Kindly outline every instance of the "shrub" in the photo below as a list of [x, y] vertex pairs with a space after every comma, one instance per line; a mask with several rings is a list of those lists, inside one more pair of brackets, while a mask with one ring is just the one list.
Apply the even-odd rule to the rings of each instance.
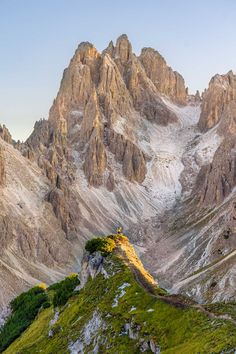
[[112, 253], [116, 246], [115, 241], [108, 237], [103, 240], [103, 244], [101, 248], [101, 251], [103, 255], [107, 255], [111, 253]]
[[45, 283], [41, 283], [36, 286], [42, 289], [45, 290], [47, 289], [47, 285]]
[[108, 236], [107, 237], [114, 240], [115, 241], [121, 241], [119, 242], [125, 241], [123, 242], [128, 241], [128, 237], [122, 234], [112, 234]]
[[74, 290], [80, 283], [78, 276], [75, 272], [60, 282], [57, 283], [52, 285], [47, 289], [50, 290], [54, 290], [53, 303], [54, 307], [61, 306], [65, 305], [68, 300], [73, 294]]
[[43, 303], [42, 308], [43, 306], [43, 309], [49, 308], [51, 305], [49, 301], [45, 301], [47, 302]]
[[14, 299], [10, 304], [12, 312], [5, 324], [0, 330], [0, 352], [6, 349], [14, 340], [20, 336], [22, 332], [26, 330], [33, 321], [37, 315], [40, 308], [48, 301], [48, 297], [46, 292], [41, 287], [37, 286], [28, 291], [23, 293]]
[[85, 248], [90, 254], [95, 253], [93, 252], [99, 251], [105, 256], [111, 253], [114, 249], [116, 245], [114, 240], [112, 238], [108, 237], [104, 238], [95, 238], [91, 240], [87, 241]]
[[86, 242], [85, 249], [87, 251], [91, 254], [97, 251], [100, 251], [101, 249], [102, 243], [103, 245], [102, 238], [94, 238]]

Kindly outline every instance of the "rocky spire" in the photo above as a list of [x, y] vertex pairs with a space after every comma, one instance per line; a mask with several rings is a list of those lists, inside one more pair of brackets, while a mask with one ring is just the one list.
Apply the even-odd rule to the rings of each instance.
[[132, 46], [128, 39], [127, 35], [125, 34], [124, 34], [117, 38], [114, 54], [116, 60], [117, 58], [123, 66], [125, 64], [132, 58]]
[[187, 97], [185, 83], [183, 77], [177, 72], [172, 70], [167, 64], [164, 58], [160, 54], [159, 52], [151, 48], [143, 48], [140, 55], [139, 59], [144, 67], [147, 75], [152, 81], [160, 93], [165, 95], [169, 97], [175, 101], [182, 104], [186, 104], [186, 99]]
[[12, 144], [12, 137], [9, 131], [5, 125], [3, 124], [4, 125], [0, 125], [0, 137], [5, 141], [10, 144]]
[[124, 115], [131, 111], [132, 107], [132, 99], [119, 70], [117, 66], [110, 56], [106, 52], [103, 56], [100, 68], [100, 79], [98, 87], [98, 93], [100, 102], [103, 106], [105, 115], [109, 116], [112, 112], [120, 115]]

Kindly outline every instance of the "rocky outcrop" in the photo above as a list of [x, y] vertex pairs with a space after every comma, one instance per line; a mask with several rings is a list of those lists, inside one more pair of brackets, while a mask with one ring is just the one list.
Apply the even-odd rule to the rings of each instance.
[[3, 123], [2, 127], [0, 124], [0, 138], [1, 138], [8, 143], [11, 144], [13, 143], [12, 137], [9, 131]]
[[141, 183], [144, 181], [146, 173], [146, 164], [145, 157], [143, 153], [135, 144], [128, 140], [124, 138], [124, 136], [113, 131], [110, 131], [108, 138], [108, 145], [111, 151], [115, 156], [116, 160], [122, 164], [123, 172], [126, 177], [130, 181], [135, 181]]
[[58, 188], [54, 188], [49, 192], [48, 196], [48, 200], [52, 205], [53, 206], [53, 210], [56, 216], [61, 222], [62, 229], [67, 233], [68, 231], [69, 226], [69, 222], [68, 217], [69, 219], [69, 214], [68, 197], [65, 192]]
[[71, 110], [83, 109], [90, 96], [92, 89], [94, 86], [93, 79], [96, 83], [98, 79], [97, 69], [100, 62], [100, 55], [94, 47], [93, 45], [87, 42], [83, 42], [78, 47], [73, 58], [72, 59], [68, 68], [64, 72], [59, 91], [51, 109], [49, 115], [49, 120], [54, 126], [58, 126], [58, 121], [61, 119], [66, 119], [69, 124]]
[[50, 134], [49, 121], [45, 119], [41, 119], [35, 123], [33, 131], [27, 140], [26, 139], [25, 145], [31, 147], [35, 150], [40, 150], [38, 151], [43, 152], [46, 147], [48, 147], [50, 139], [49, 132]]
[[204, 92], [202, 102], [202, 109], [200, 118], [199, 123], [199, 127], [202, 131], [206, 131], [216, 125], [220, 121], [222, 113], [225, 107], [230, 101], [235, 100], [236, 96], [236, 77], [231, 70], [226, 75], [222, 75], [216, 74], [211, 80], [208, 89]]
[[131, 60], [133, 55], [132, 50], [132, 46], [128, 39], [127, 35], [125, 34], [123, 34], [117, 39], [116, 46], [114, 50], [114, 54], [115, 58], [120, 64], [120, 65], [124, 65], [127, 64], [128, 61]]
[[113, 120], [115, 119], [114, 114], [124, 116], [132, 110], [132, 101], [128, 90], [125, 84], [118, 68], [115, 63], [108, 54], [104, 54], [102, 60], [100, 71], [100, 81], [98, 87], [99, 102], [106, 116]]
[[84, 255], [83, 257], [80, 275], [80, 284], [77, 289], [82, 289], [90, 278], [93, 279], [98, 275], [101, 274], [106, 278], [108, 278], [108, 274], [104, 268], [104, 258], [101, 254], [100, 252], [96, 252], [90, 255], [87, 251]]
[[176, 121], [176, 115], [167, 108], [159, 96], [159, 92], [156, 88], [153, 82], [148, 76], [140, 60], [132, 52], [132, 47], [126, 35], [122, 35], [117, 40], [116, 45], [111, 53], [114, 61], [119, 69], [120, 72], [132, 98], [134, 108], [143, 116], [152, 121], [158, 124], [165, 125]]
[[215, 152], [213, 159], [211, 163], [202, 167], [199, 173], [196, 184], [196, 189], [193, 190], [193, 195], [196, 193], [201, 204], [206, 205], [215, 205], [221, 203], [231, 192], [236, 184], [236, 165], [235, 167], [236, 159], [235, 151], [236, 145], [236, 101], [232, 101], [224, 104], [224, 109], [221, 113], [221, 118], [217, 130], [218, 134], [222, 137], [223, 141]]
[[155, 50], [151, 48], [143, 48], [139, 59], [144, 67], [148, 77], [149, 77], [156, 87], [159, 92], [169, 97], [176, 102], [182, 104], [186, 104], [187, 95], [187, 91], [185, 85], [183, 77], [177, 72], [172, 70], [167, 64], [164, 58]]
[[107, 161], [105, 147], [102, 141], [101, 140], [99, 135], [94, 132], [92, 136], [91, 137], [88, 147], [86, 151], [86, 155], [84, 165], [84, 172], [86, 177], [87, 177], [89, 184], [94, 186], [96, 187], [100, 186], [103, 182], [103, 175], [105, 171], [107, 165]]
[[229, 195], [233, 188], [236, 184], [236, 156], [234, 150], [236, 146], [236, 142], [235, 138], [227, 138], [222, 142], [220, 146], [217, 150], [214, 156], [213, 160], [211, 164], [206, 166], [203, 166], [200, 172], [196, 183], [197, 187], [197, 193], [199, 197], [201, 204], [208, 205], [215, 205], [220, 203]]
[[162, 125], [167, 125], [177, 121], [177, 117], [173, 112], [168, 109], [159, 96], [156, 88], [152, 81], [148, 78], [141, 64], [137, 58], [134, 55], [129, 65], [126, 76], [127, 84], [130, 92], [132, 96], [135, 109], [143, 116], [144, 116], [149, 120], [155, 123]]
[[79, 143], [84, 144], [88, 142], [92, 136], [92, 134], [97, 136], [101, 138], [102, 140], [103, 134], [103, 129], [102, 118], [100, 110], [98, 103], [97, 94], [95, 90], [93, 90], [85, 107], [83, 118], [81, 125], [80, 132]]

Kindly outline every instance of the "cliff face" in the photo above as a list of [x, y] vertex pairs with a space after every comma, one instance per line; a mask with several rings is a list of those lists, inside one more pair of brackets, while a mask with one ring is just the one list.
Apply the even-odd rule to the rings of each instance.
[[76, 264], [73, 252], [73, 247], [66, 238], [66, 234], [63, 231], [58, 220], [53, 212], [51, 204], [47, 202], [47, 196], [51, 187], [49, 180], [43, 175], [42, 170], [23, 156], [11, 145], [5, 142], [0, 137], [0, 240], [0, 245], [1, 265], [0, 280], [2, 285], [0, 295], [0, 309], [3, 305], [7, 305], [10, 299], [26, 288], [44, 280], [49, 283], [61, 277]]
[[[65, 70], [58, 95], [50, 111], [49, 120], [49, 129], [54, 145], [63, 141], [65, 150], [73, 145], [82, 156], [84, 172], [89, 184], [96, 187], [109, 184], [107, 177], [108, 172], [111, 168], [108, 159], [109, 150], [114, 154], [114, 146], [123, 155], [118, 158], [123, 165], [124, 176], [130, 181], [143, 182], [146, 172], [146, 162], [144, 153], [137, 144], [137, 136], [130, 137], [125, 131], [119, 139], [114, 130], [114, 125], [123, 118], [129, 123], [129, 116], [139, 114], [155, 124], [167, 125], [170, 123], [177, 122], [177, 118], [173, 111], [168, 108], [160, 98], [160, 94], [165, 94], [176, 101], [184, 103], [186, 99], [182, 87], [179, 91], [178, 86], [184, 86], [183, 82], [179, 83], [179, 75], [175, 73], [163, 63], [155, 63], [155, 74], [158, 66], [162, 72], [160, 80], [166, 80], [165, 87], [171, 86], [170, 92], [155, 85], [156, 80], [155, 75], [150, 75], [145, 71], [153, 65], [153, 58], [145, 57], [144, 63], [132, 53], [132, 46], [125, 34], [118, 38], [115, 46], [111, 43], [103, 53], [99, 53], [92, 44], [86, 42], [79, 45], [70, 63], [69, 67]], [[31, 139], [28, 144], [34, 146], [35, 142]], [[72, 132], [78, 130], [77, 136]]]
[[216, 152], [210, 165], [203, 166], [199, 174], [196, 186], [197, 190], [192, 191], [194, 195], [196, 193], [202, 204], [207, 205], [216, 205], [224, 201], [224, 200], [232, 191], [236, 184], [235, 163], [236, 126], [236, 103], [234, 99], [228, 103], [224, 103], [224, 105], [221, 109], [222, 111], [218, 119], [218, 125], [216, 129], [217, 133], [221, 136], [222, 141]]
[[10, 133], [6, 126], [3, 123], [2, 127], [0, 124], [0, 137], [5, 141], [10, 144], [12, 144], [13, 141], [12, 140], [11, 134]]
[[223, 111], [226, 105], [230, 102], [236, 100], [236, 77], [231, 70], [225, 75], [221, 75], [217, 74], [210, 81], [208, 89], [203, 93], [202, 107], [201, 114], [199, 122], [199, 126], [202, 131], [206, 131], [211, 128], [215, 126], [219, 121], [221, 117]]
[[171, 98], [175, 102], [182, 104], [186, 104], [187, 96], [187, 91], [185, 85], [184, 79], [178, 72], [174, 71], [169, 67], [168, 67], [164, 58], [160, 54], [160, 53], [151, 48], [143, 48], [141, 54], [139, 58], [144, 67], [146, 72], [148, 76], [154, 84], [159, 92]]

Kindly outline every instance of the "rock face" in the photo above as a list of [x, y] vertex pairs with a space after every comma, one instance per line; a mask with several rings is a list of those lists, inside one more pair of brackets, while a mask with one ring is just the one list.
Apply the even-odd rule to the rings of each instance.
[[141, 54], [139, 58], [146, 71], [147, 75], [151, 80], [154, 84], [159, 92], [169, 97], [176, 102], [182, 104], [186, 104], [187, 96], [187, 91], [185, 85], [184, 79], [178, 72], [174, 71], [169, 67], [167, 65], [165, 59], [161, 56], [159, 52], [151, 48], [143, 48]]
[[203, 95], [201, 117], [200, 115], [199, 126], [202, 131], [206, 131], [216, 125], [219, 121], [226, 104], [236, 99], [236, 77], [231, 70], [225, 75], [215, 75], [211, 80], [208, 88]]
[[[130, 181], [141, 183], [144, 181], [146, 173], [146, 163], [145, 154], [137, 143], [138, 135], [129, 136], [128, 132], [123, 132], [118, 136], [115, 131], [115, 126], [121, 119], [126, 120], [128, 125], [130, 117], [136, 115], [141, 116], [156, 124], [165, 125], [177, 122], [176, 114], [164, 104], [159, 93], [164, 93], [171, 98], [176, 97], [176, 101], [183, 103], [186, 96], [181, 98], [179, 75], [168, 68], [163, 69], [164, 63], [160, 63], [161, 76], [167, 80], [166, 87], [171, 84], [173, 88], [168, 92], [157, 87], [152, 80], [156, 81], [155, 75], [147, 75], [145, 66], [150, 67], [152, 63], [152, 58], [145, 58], [143, 66], [142, 60], [132, 53], [132, 46], [125, 34], [118, 38], [115, 47], [112, 42], [103, 53], [99, 53], [92, 44], [86, 42], [80, 44], [62, 78], [60, 89], [51, 109], [48, 122], [42, 121], [35, 126], [35, 131], [27, 141], [27, 148], [25, 154], [31, 157], [37, 149], [36, 160], [43, 166], [49, 179], [55, 184], [59, 173], [63, 167], [63, 161], [66, 170], [73, 170], [68, 162], [73, 159], [68, 155], [72, 145], [81, 157], [84, 173], [89, 184], [96, 187], [103, 185], [112, 188], [116, 185], [107, 178], [112, 168], [110, 164], [110, 151], [114, 154], [117, 161], [121, 163], [124, 176]], [[158, 63], [155, 63], [155, 74], [158, 70]], [[116, 146], [119, 140], [121, 146]], [[50, 156], [47, 149], [51, 151]], [[114, 182], [116, 178], [113, 173]]]
[[0, 137], [5, 141], [10, 144], [12, 144], [12, 139], [11, 135], [9, 131], [3, 123], [3, 126], [0, 125]]
[[102, 256], [100, 252], [97, 252], [92, 255], [91, 255], [86, 252], [85, 253], [83, 257], [80, 275], [80, 284], [77, 288], [82, 289], [90, 278], [93, 279], [99, 274], [101, 274], [106, 278], [108, 278], [108, 275], [103, 265], [105, 260], [103, 256]]
[[208, 205], [216, 205], [224, 201], [224, 200], [232, 191], [236, 183], [235, 163], [236, 161], [235, 149], [236, 143], [236, 101], [232, 101], [224, 104], [224, 109], [221, 113], [217, 130], [218, 134], [222, 137], [222, 142], [216, 151], [211, 164], [203, 166], [199, 173], [196, 185], [197, 190], [192, 191], [197, 194], [201, 204]]
[[108, 137], [108, 145], [111, 151], [114, 155], [116, 160], [122, 164], [123, 172], [127, 179], [131, 181], [138, 181], [136, 182], [141, 183], [144, 181], [146, 173], [146, 166], [144, 153], [134, 144], [130, 141], [125, 139], [123, 135], [119, 134], [114, 131], [110, 131]]
[[51, 204], [46, 200], [51, 188], [49, 180], [44, 176], [41, 169], [34, 163], [22, 156], [20, 152], [11, 145], [0, 139], [0, 234], [0, 243], [1, 265], [0, 280], [2, 285], [2, 289], [0, 293], [0, 308], [19, 292], [40, 282], [50, 283], [63, 276], [77, 265], [73, 248], [72, 243], [68, 241], [59, 221], [54, 212]]
[[236, 157], [234, 151], [236, 145], [236, 141], [235, 136], [234, 138], [226, 139], [224, 140], [217, 150], [214, 156], [212, 163], [203, 167], [198, 176], [197, 185], [197, 192], [199, 196], [200, 203], [206, 205], [216, 205], [222, 202], [229, 195], [236, 184], [236, 167], [235, 165], [236, 161]]

